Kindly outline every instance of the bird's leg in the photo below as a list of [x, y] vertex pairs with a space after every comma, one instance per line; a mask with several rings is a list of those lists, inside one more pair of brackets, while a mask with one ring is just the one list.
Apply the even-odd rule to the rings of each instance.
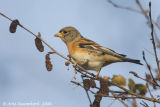
[[100, 75], [101, 68], [98, 70], [97, 71], [96, 79], [100, 78], [99, 77], [99, 73]]

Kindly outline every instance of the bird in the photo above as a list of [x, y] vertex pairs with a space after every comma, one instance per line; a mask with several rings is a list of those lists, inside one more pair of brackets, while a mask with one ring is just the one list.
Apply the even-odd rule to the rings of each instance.
[[59, 37], [66, 45], [68, 49], [69, 55], [74, 61], [74, 62], [82, 67], [86, 70], [92, 70], [97, 72], [96, 78], [98, 78], [101, 70], [103, 67], [113, 63], [120, 62], [128, 62], [137, 64], [142, 65], [143, 65], [140, 61], [135, 59], [127, 58], [126, 55], [122, 54], [118, 54], [118, 53], [108, 48], [106, 48], [93, 41], [82, 36], [78, 30], [74, 27], [70, 26], [68, 26], [61, 29], [60, 30], [56, 35], [55, 33], [55, 37]]

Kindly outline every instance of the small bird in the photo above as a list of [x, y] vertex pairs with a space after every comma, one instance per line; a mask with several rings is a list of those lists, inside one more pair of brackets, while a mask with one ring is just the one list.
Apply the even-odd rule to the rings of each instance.
[[60, 37], [62, 40], [67, 46], [69, 52], [69, 56], [74, 60], [76, 64], [80, 65], [82, 67], [87, 70], [92, 70], [98, 72], [96, 76], [97, 77], [99, 77], [99, 74], [101, 70], [101, 68], [110, 64], [118, 62], [129, 62], [137, 64], [144, 65], [140, 63], [140, 60], [130, 59], [131, 58], [126, 58], [126, 55], [116, 53], [116, 52], [108, 48], [106, 48], [93, 41], [86, 38], [82, 36], [78, 30], [76, 28], [72, 27], [64, 27], [54, 36], [56, 37]]

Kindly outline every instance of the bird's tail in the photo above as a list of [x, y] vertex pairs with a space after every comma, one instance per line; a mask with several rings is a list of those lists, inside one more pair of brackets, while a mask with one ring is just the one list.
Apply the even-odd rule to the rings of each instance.
[[140, 61], [140, 60], [131, 59], [129, 58], [125, 58], [124, 60], [125, 62], [129, 62], [141, 65], [143, 65]]

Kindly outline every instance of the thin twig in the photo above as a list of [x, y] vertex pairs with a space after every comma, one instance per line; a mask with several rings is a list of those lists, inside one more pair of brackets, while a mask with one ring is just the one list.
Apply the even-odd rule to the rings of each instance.
[[13, 21], [13, 20], [2, 13], [0, 11], [0, 15], [6, 18], [11, 21]]
[[[137, 13], [143, 14], [145, 17], [149, 21], [149, 17], [147, 13], [149, 12], [143, 8], [142, 4], [140, 2], [139, 0], [136, 0], [137, 5], [140, 7], [141, 11], [138, 11], [138, 10], [128, 7], [121, 6], [113, 2], [112, 0], [108, 0], [109, 3], [112, 4], [114, 7], [116, 7], [116, 8], [124, 9], [129, 11], [132, 11], [132, 12], [137, 12]], [[155, 31], [154, 32], [158, 44], [160, 44], [160, 41]], [[160, 27], [158, 23], [152, 20], [153, 23], [156, 25], [157, 28], [160, 30]], [[149, 26], [151, 27], [150, 25]], [[158, 46], [159, 46], [159, 45]]]
[[[132, 99], [133, 101], [132, 100], [132, 105], [133, 107], [137, 107], [137, 103], [136, 99]], [[133, 97], [133, 95], [130, 96]]]
[[[146, 81], [146, 86], [149, 92], [150, 96], [154, 99], [154, 97], [151, 92], [149, 88], [149, 86], [147, 82]], [[156, 107], [155, 101], [154, 103], [153, 101], [154, 107]]]
[[[119, 99], [121, 98], [114, 98], [116, 99], [122, 103], [125, 107], [129, 107], [126, 103], [125, 104], [123, 100], [120, 100], [123, 98]], [[115, 97], [117, 96], [115, 94], [111, 92], [111, 94]]]
[[154, 37], [154, 27], [152, 21], [151, 8], [151, 2], [149, 2], [149, 10], [150, 8], [149, 14], [151, 26], [151, 34], [152, 40], [151, 38], [152, 41], [154, 52], [157, 65], [157, 66], [159, 73], [158, 72], [159, 79], [160, 77], [160, 69], [159, 62], [156, 49]]
[[149, 50], [145, 48], [144, 48], [150, 55], [154, 56], [154, 53], [153, 53]]
[[[150, 83], [152, 83], [152, 84], [157, 86], [160, 87], [160, 86], [156, 81], [152, 73], [150, 65], [146, 62], [148, 61], [146, 60], [144, 51], [142, 52], [143, 56], [143, 59], [145, 62], [149, 71], [152, 78], [153, 82], [147, 80], [142, 78], [141, 79], [145, 80]], [[140, 77], [139, 76], [139, 78], [140, 78]]]
[[[127, 10], [130, 11], [139, 13], [144, 15], [148, 22], [149, 20], [149, 15], [146, 13], [148, 13], [147, 10], [145, 10], [139, 0], [136, 0], [137, 5], [138, 5], [141, 10], [141, 11], [136, 10], [132, 8], [126, 7], [121, 6], [115, 3], [111, 0], [108, 0], [108, 2], [114, 6], [114, 7]], [[159, 47], [160, 41], [158, 37], [156, 32], [154, 30], [154, 33]], [[152, 20], [152, 21], [156, 26], [160, 31], [160, 27], [159, 24], [155, 21]], [[149, 25], [148, 23], [149, 27], [151, 27], [150, 24]]]
[[145, 107], [149, 107], [147, 103], [142, 100], [142, 102], [140, 102], [141, 105]]
[[139, 0], [136, 0], [136, 2], [140, 8], [142, 13], [144, 14], [147, 19], [148, 19], [148, 16], [145, 10]]
[[[152, 21], [152, 23], [156, 25], [156, 26], [160, 31], [160, 27], [158, 23], [152, 20], [152, 18], [150, 18], [150, 15], [149, 17], [150, 13], [149, 14], [149, 16], [145, 11], [145, 10], [139, 0], [136, 0], [137, 5], [139, 6], [142, 12], [142, 13], [148, 21], [148, 22], [151, 21]], [[153, 30], [153, 31], [155, 35], [154, 36], [156, 37], [157, 43], [160, 43], [159, 41], [160, 41], [158, 37], [156, 32]], [[151, 27], [153, 26], [148, 23], [149, 27], [152, 29]], [[151, 8], [150, 7], [150, 9], [151, 9]], [[151, 13], [151, 10], [150, 11]]]
[[126, 7], [118, 5], [111, 0], [108, 0], [108, 2], [114, 6], [114, 7], [123, 9], [131, 11], [136, 12], [141, 14], [141, 12], [135, 9], [128, 7]]
[[[111, 98], [117, 98], [128, 99], [132, 99], [136, 98], [139, 99], [143, 99], [154, 102], [159, 103], [160, 103], [160, 101], [154, 98], [151, 98], [140, 95], [131, 91], [127, 89], [112, 82], [107, 80], [103, 80], [106, 81], [110, 84], [114, 86], [116, 86], [121, 89], [128, 93], [129, 94], [134, 96], [136, 97], [119, 96], [114, 97], [116, 96], [110, 96], [105, 94], [101, 94], [101, 96]], [[81, 84], [74, 81], [70, 81], [73, 83], [77, 85], [82, 87], [83, 88], [84, 88]], [[98, 94], [94, 92], [91, 90], [87, 90], [96, 95]]]

